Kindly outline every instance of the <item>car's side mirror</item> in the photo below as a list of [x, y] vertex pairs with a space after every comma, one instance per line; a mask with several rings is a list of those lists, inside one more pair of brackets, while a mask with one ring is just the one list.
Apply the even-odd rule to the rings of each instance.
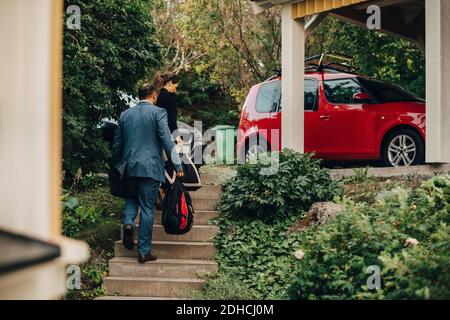
[[355, 93], [352, 98], [353, 103], [359, 103], [363, 104], [367, 103], [371, 103], [372, 101], [371, 97], [366, 93], [362, 92], [358, 93]]

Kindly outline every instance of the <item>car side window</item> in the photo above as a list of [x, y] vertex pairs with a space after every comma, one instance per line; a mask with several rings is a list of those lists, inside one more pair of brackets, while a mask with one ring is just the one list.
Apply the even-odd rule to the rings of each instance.
[[338, 79], [336, 80], [330, 80], [324, 81], [324, 85], [325, 93], [327, 99], [330, 103], [345, 104], [350, 104], [354, 103], [353, 98], [354, 94], [359, 93], [365, 92], [364, 88], [356, 81], [353, 79]]
[[316, 81], [311, 79], [305, 79], [304, 86], [304, 110], [306, 111], [310, 111], [317, 110], [318, 98], [318, 86]]
[[[318, 86], [317, 81], [316, 81], [312, 79], [305, 79], [304, 84], [304, 110], [307, 111], [313, 111], [318, 109]], [[281, 111], [281, 86], [277, 98], [277, 103], [278, 111]]]
[[272, 81], [261, 85], [257, 98], [256, 103], [256, 111], [260, 113], [268, 113], [276, 111], [278, 104], [278, 97], [281, 90], [281, 83], [280, 79], [275, 81]]

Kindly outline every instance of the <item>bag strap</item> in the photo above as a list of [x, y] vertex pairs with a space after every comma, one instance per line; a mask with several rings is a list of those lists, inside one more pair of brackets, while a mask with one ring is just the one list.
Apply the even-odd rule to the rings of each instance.
[[175, 170], [173, 173], [173, 177], [169, 177], [171, 176], [166, 172], [168, 171], [165, 171], [165, 176], [171, 185], [174, 184], [174, 183], [177, 177], [176, 174]]

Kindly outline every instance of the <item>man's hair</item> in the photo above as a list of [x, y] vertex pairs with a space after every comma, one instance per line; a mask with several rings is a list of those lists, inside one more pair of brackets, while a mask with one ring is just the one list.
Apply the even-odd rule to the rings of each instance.
[[154, 84], [146, 82], [141, 85], [138, 90], [138, 94], [139, 100], [144, 100], [151, 95], [157, 92], [156, 87]]

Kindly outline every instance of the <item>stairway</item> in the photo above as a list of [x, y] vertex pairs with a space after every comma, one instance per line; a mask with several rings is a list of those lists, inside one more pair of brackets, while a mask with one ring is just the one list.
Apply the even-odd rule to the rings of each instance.
[[[137, 262], [136, 244], [134, 250], [130, 251], [125, 248], [121, 240], [115, 243], [115, 257], [109, 261], [109, 275], [103, 281], [107, 296], [97, 298], [97, 300], [114, 300], [133, 299], [154, 300], [177, 299], [187, 298], [192, 290], [202, 290], [205, 275], [217, 272], [218, 266], [214, 259], [216, 252], [212, 238], [219, 231], [218, 227], [209, 223], [210, 219], [219, 215], [213, 208], [221, 192], [221, 187], [217, 185], [218, 177], [213, 175], [204, 175], [202, 179], [203, 187], [195, 191], [190, 192], [195, 212], [194, 217], [194, 226], [188, 234], [182, 235], [170, 235], [166, 234], [161, 224], [161, 211], [155, 211], [152, 247], [154, 254], [158, 256], [158, 261], [141, 264]], [[135, 232], [137, 238], [139, 225], [137, 223]]]

